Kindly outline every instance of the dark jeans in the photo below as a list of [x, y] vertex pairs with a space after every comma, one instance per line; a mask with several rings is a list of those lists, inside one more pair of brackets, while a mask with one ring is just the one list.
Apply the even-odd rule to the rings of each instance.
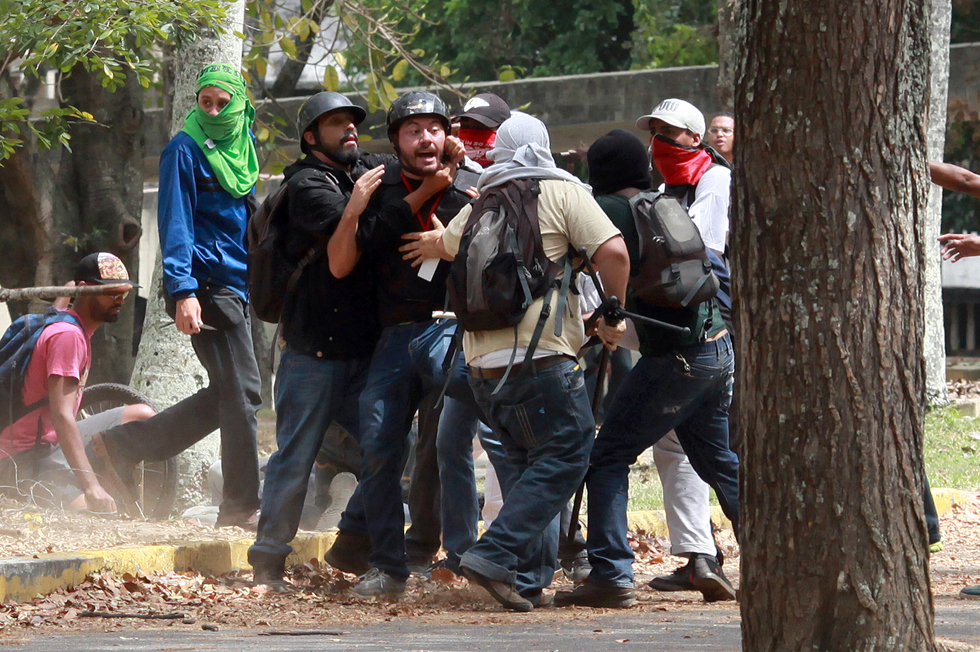
[[[473, 439], [478, 434], [489, 459], [494, 458], [494, 451], [500, 449], [500, 445], [488, 426], [482, 422], [477, 412], [470, 406], [447, 396], [440, 420], [437, 444], [440, 483], [442, 488], [441, 506], [442, 542], [450, 569], [458, 571], [461, 555], [477, 541], [480, 512], [473, 458]], [[464, 365], [456, 372], [465, 376], [470, 372]]]
[[413, 564], [428, 564], [439, 550], [441, 544], [440, 495], [440, 482], [437, 457], [437, 437], [442, 409], [439, 399], [440, 387], [427, 394], [418, 408], [418, 427], [410, 478], [408, 505], [411, 524], [405, 534], [406, 551]]
[[523, 378], [510, 378], [496, 395], [492, 394], [499, 380], [470, 378], [473, 391], [501, 445], [499, 450], [488, 450], [501, 482], [504, 504], [498, 516], [477, 543], [461, 556], [461, 565], [494, 580], [512, 583], [523, 596], [533, 595], [550, 584], [557, 566], [559, 515], [585, 476], [596, 431], [582, 370], [576, 361], [570, 360], [539, 372], [533, 371]]
[[159, 461], [172, 458], [220, 427], [222, 472], [224, 479], [220, 513], [231, 515], [250, 514], [259, 508], [259, 479], [256, 435], [257, 423], [256, 412], [261, 405], [261, 382], [253, 350], [248, 305], [230, 289], [213, 287], [200, 290], [205, 323], [218, 330], [204, 330], [191, 336], [192, 345], [209, 378], [209, 385], [146, 421], [125, 424], [112, 431], [110, 441], [114, 448], [134, 461]]
[[294, 538], [299, 526], [310, 474], [328, 428], [334, 420], [355, 437], [359, 427], [357, 400], [367, 376], [369, 360], [327, 360], [300, 353], [286, 346], [276, 376], [276, 434], [278, 449], [270, 458], [266, 471], [261, 512], [256, 540], [248, 554], [250, 565], [281, 568], [292, 548], [288, 544]]
[[[368, 535], [371, 540], [371, 565], [397, 578], [407, 578], [408, 571], [400, 481], [404, 456], [412, 418], [426, 394], [442, 387], [445, 377], [442, 367], [456, 328], [455, 320], [431, 320], [424, 322], [392, 326], [384, 329], [373, 355], [367, 381], [359, 402], [361, 427], [362, 469], [361, 480], [339, 524], [342, 530]], [[475, 404], [465, 380], [455, 373], [446, 395], [471, 404]]]
[[[609, 355], [610, 372], [607, 376], [607, 384], [605, 394], [599, 406], [599, 412], [596, 418], [597, 424], [601, 424], [604, 420], [606, 414], [608, 414], [619, 388], [633, 366], [631, 351], [623, 347], [619, 347]], [[595, 393], [598, 376], [598, 365], [601, 353], [602, 345], [590, 347], [583, 356], [586, 367], [586, 380], [588, 392], [590, 399], [590, 405]]]
[[626, 379], [598, 436], [592, 454], [587, 482], [589, 491], [588, 542], [589, 558], [593, 569], [589, 581], [600, 585], [633, 587], [632, 565], [634, 557], [628, 542], [626, 516], [629, 468], [641, 453], [673, 429], [697, 474], [714, 488], [724, 511], [738, 534], [738, 457], [729, 449], [728, 412], [732, 393], [734, 358], [730, 338], [726, 334], [717, 340], [679, 350], [672, 355], [641, 358]]

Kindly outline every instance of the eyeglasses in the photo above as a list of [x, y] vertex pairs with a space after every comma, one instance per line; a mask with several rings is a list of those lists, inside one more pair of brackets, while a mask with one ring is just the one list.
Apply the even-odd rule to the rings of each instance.
[[726, 127], [716, 127], [712, 126], [714, 127], [709, 127], [708, 132], [714, 135], [722, 134], [729, 135], [733, 134], [733, 129]]

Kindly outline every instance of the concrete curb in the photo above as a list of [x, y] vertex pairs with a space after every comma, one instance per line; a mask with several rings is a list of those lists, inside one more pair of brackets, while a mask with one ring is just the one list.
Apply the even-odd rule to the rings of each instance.
[[[205, 541], [183, 542], [165, 545], [123, 546], [97, 550], [0, 559], [0, 602], [23, 601], [61, 589], [79, 584], [91, 573], [110, 571], [116, 575], [127, 573], [159, 573], [194, 571], [210, 575], [218, 575], [238, 570], [250, 569], [247, 559], [247, 550], [254, 540], [250, 538], [226, 541]], [[336, 538], [336, 531], [318, 533], [301, 533], [291, 544], [295, 551], [287, 560], [287, 565], [298, 565], [313, 559], [321, 559]], [[668, 534], [664, 511], [632, 511], [627, 516], [630, 530], [640, 530], [657, 537], [666, 538]], [[932, 489], [939, 516], [947, 514], [954, 505], [967, 504], [967, 500], [959, 491], [948, 489]], [[731, 524], [715, 505], [712, 509], [712, 521], [721, 529], [731, 529]]]

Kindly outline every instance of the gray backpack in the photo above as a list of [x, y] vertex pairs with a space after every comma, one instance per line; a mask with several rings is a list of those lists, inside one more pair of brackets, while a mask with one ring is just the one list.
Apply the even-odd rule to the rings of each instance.
[[631, 271], [630, 290], [638, 300], [653, 306], [676, 308], [684, 308], [707, 301], [716, 295], [720, 286], [699, 231], [681, 201], [676, 196], [656, 191], [643, 191], [631, 198], [629, 202], [639, 240], [639, 262]]

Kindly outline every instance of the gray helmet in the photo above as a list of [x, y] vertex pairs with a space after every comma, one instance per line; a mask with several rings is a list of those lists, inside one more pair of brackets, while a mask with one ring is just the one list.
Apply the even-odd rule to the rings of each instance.
[[410, 117], [420, 115], [431, 115], [440, 118], [447, 133], [450, 129], [450, 122], [449, 111], [442, 99], [432, 93], [421, 91], [414, 91], [402, 95], [394, 101], [387, 115], [387, 131], [390, 139], [392, 138], [403, 121]]
[[354, 116], [355, 125], [359, 125], [366, 117], [366, 110], [352, 103], [345, 95], [331, 91], [323, 91], [312, 96], [303, 104], [298, 113], [297, 124], [298, 138], [303, 152], [308, 154], [306, 144], [303, 135], [312, 128], [321, 116], [327, 113], [341, 109], [350, 111]]

